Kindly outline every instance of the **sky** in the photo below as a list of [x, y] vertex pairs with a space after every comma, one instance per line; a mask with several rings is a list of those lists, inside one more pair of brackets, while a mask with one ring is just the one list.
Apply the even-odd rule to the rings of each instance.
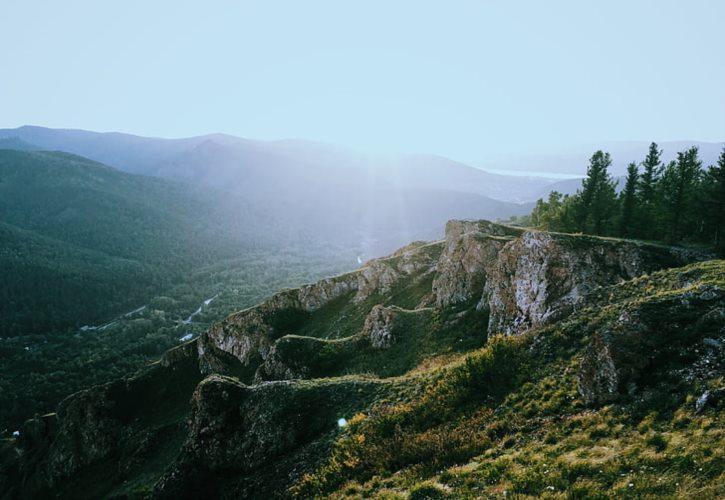
[[554, 152], [568, 145], [625, 140], [725, 140], [725, 1], [700, 1], [423, 1], [303, 1], [163, 0], [150, 1], [0, 0], [0, 128], [27, 124], [166, 137], [181, 137], [220, 132], [256, 139], [300, 138], [351, 146], [365, 151], [438, 153], [469, 162], [494, 155]]

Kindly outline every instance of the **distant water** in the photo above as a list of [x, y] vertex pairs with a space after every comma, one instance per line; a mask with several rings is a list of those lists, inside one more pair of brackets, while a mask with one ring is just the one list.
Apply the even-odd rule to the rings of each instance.
[[535, 177], [549, 179], [574, 179], [583, 178], [583, 175], [575, 174], [570, 174], [555, 172], [529, 171], [525, 170], [491, 169], [493, 168], [482, 168], [480, 169], [490, 173], [520, 177]]

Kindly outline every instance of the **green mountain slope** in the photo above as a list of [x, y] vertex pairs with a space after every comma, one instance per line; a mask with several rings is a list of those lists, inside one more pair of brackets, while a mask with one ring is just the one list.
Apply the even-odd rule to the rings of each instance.
[[142, 304], [152, 293], [179, 281], [194, 268], [221, 259], [235, 257], [255, 240], [245, 240], [249, 233], [234, 233], [237, 226], [227, 219], [219, 219], [221, 210], [214, 192], [203, 191], [170, 181], [126, 174], [83, 158], [64, 153], [0, 150], [0, 220], [2, 224], [3, 244], [0, 253], [8, 277], [0, 286], [0, 294], [5, 300], [0, 307], [4, 313], [0, 322], [0, 336], [48, 331], [98, 322]]
[[106, 319], [109, 311], [119, 311], [132, 308], [139, 299], [158, 287], [159, 276], [151, 266], [137, 261], [108, 255], [101, 252], [81, 247], [0, 222], [0, 267], [3, 271], [3, 280], [0, 289], [0, 311], [2, 336], [11, 336], [23, 333], [61, 330], [84, 321], [90, 323], [100, 322]]
[[[127, 174], [81, 157], [59, 152], [21, 152], [5, 150], [0, 152], [0, 216], [4, 222], [86, 248], [101, 251], [109, 255], [146, 260], [155, 264], [168, 263], [169, 258], [192, 262], [204, 257], [204, 238], [213, 235], [218, 238], [224, 221], [214, 222], [214, 217], [219, 215], [219, 208], [214, 199], [217, 193], [166, 180]], [[226, 243], [240, 241], [234, 234]], [[234, 232], [236, 225], [227, 229]]]
[[302, 497], [358, 498], [362, 497], [473, 498], [502, 496], [560, 498], [721, 498], [725, 490], [722, 407], [723, 387], [722, 308], [725, 303], [725, 262], [715, 261], [662, 272], [599, 290], [581, 311], [553, 325], [535, 328], [518, 337], [497, 337], [485, 347], [420, 378], [427, 388], [423, 394], [395, 404], [382, 404], [353, 417], [320, 466], [292, 486], [291, 492]]
[[[131, 377], [84, 391], [65, 400], [55, 413], [28, 420], [17, 437], [4, 441], [0, 490], [21, 497], [53, 494], [60, 497], [251, 498], [475, 498], [504, 495], [574, 497], [658, 496], [716, 498], [725, 494], [722, 411], [725, 358], [723, 315], [725, 308], [725, 263], [696, 252], [629, 241], [527, 231], [479, 221], [451, 221], [442, 242], [410, 244], [389, 257], [370, 261], [359, 270], [279, 293], [212, 326], [198, 338], [166, 353], [161, 361]], [[23, 450], [18, 460], [12, 447]]]

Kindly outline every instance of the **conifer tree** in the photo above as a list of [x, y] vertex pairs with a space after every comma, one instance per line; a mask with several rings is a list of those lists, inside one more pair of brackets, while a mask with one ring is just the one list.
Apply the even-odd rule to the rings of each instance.
[[576, 229], [571, 220], [571, 215], [572, 197], [560, 193], [556, 191], [552, 191], [546, 201], [539, 199], [531, 215], [531, 222], [536, 228], [552, 231], [571, 231]]
[[662, 210], [665, 216], [665, 227], [667, 240], [671, 242], [681, 241], [684, 237], [694, 234], [697, 229], [696, 203], [697, 199], [697, 189], [702, 173], [697, 147], [692, 147], [688, 150], [677, 153], [677, 160], [669, 163], [665, 168], [660, 182], [662, 199]]
[[718, 162], [715, 166], [711, 166], [706, 175], [705, 180], [704, 199], [705, 211], [705, 215], [710, 231], [712, 232], [711, 237], [717, 252], [721, 254], [725, 254], [725, 147], [719, 157]]
[[637, 196], [639, 177], [638, 169], [636, 164], [633, 162], [628, 165], [626, 183], [620, 197], [621, 212], [619, 234], [625, 237], [630, 237], [637, 233], [634, 227], [635, 218], [638, 203]]
[[660, 179], [662, 173], [663, 167], [661, 159], [662, 151], [658, 149], [658, 145], [652, 141], [647, 155], [642, 163], [643, 171], [638, 185], [637, 196], [639, 204], [639, 208], [637, 212], [637, 231], [638, 235], [646, 238], [650, 238], [656, 234], [656, 205], [657, 185]]
[[611, 159], [610, 155], [599, 150], [592, 155], [587, 172], [587, 176], [582, 183], [582, 187], [576, 194], [577, 199], [575, 213], [578, 230], [583, 232], [597, 234], [604, 234], [610, 225], [611, 219], [617, 204], [615, 188], [615, 182], [607, 170], [611, 165]]

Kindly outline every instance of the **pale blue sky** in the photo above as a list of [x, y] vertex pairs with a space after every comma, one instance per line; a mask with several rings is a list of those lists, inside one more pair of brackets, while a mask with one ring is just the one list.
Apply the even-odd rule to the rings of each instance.
[[725, 1], [437, 1], [147, 1], [0, 0], [0, 128], [31, 124], [176, 137], [219, 132], [260, 139], [303, 138], [341, 144], [374, 151], [432, 152], [467, 160], [481, 159], [495, 153], [551, 151], [568, 144], [616, 140], [725, 140]]

